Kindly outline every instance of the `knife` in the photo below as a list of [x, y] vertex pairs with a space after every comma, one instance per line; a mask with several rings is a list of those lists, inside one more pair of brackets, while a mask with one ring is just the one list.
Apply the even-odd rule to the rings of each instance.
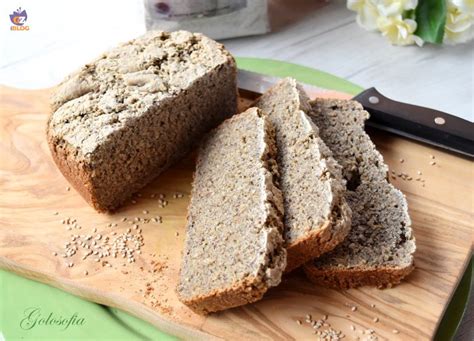
[[[352, 99], [359, 102], [370, 114], [370, 119], [365, 123], [369, 126], [441, 148], [474, 160], [474, 123], [438, 110], [428, 108], [395, 101], [384, 96], [372, 87], [357, 95]], [[239, 69], [238, 74], [238, 87], [257, 96], [276, 84], [280, 78]], [[312, 96], [329, 91], [309, 84], [300, 83], [306, 92]]]

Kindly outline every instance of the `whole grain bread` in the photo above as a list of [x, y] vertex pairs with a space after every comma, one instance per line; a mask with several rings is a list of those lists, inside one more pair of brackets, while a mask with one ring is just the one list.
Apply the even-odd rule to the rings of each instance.
[[270, 124], [259, 109], [252, 108], [225, 121], [204, 140], [199, 152], [188, 214], [185, 243], [177, 293], [180, 300], [197, 313], [204, 314], [230, 308], [259, 300], [269, 287], [278, 285], [286, 264], [286, 252], [282, 235], [283, 226], [282, 221], [283, 212], [282, 195], [276, 185], [278, 174], [275, 160], [276, 148], [274, 141], [274, 132]]
[[52, 98], [52, 112], [47, 125], [47, 138], [54, 160], [64, 175], [91, 205], [99, 211], [110, 211], [118, 207], [128, 198], [188, 152], [206, 132], [236, 112], [237, 96], [235, 62], [231, 55], [218, 43], [200, 34], [181, 31], [169, 33], [153, 30], [143, 36], [123, 44], [107, 52], [64, 80], [57, 88]]
[[413, 254], [416, 248], [405, 196], [387, 181], [388, 169], [382, 157], [364, 130], [364, 123], [369, 115], [358, 102], [345, 100], [333, 100], [317, 99], [311, 103], [313, 110], [310, 116], [319, 127], [321, 136], [333, 153], [334, 157], [343, 166], [343, 174], [348, 183], [347, 187], [346, 198], [352, 210], [352, 229], [342, 244], [330, 252], [304, 266], [305, 273], [312, 282], [338, 288], [347, 288], [367, 285], [386, 287], [396, 284], [413, 270]]
[[276, 141], [278, 149], [278, 155], [277, 160], [280, 173], [280, 187], [282, 191], [284, 200], [284, 234], [288, 256], [287, 272], [331, 250], [344, 239], [350, 229], [351, 213], [344, 196], [345, 183], [342, 178], [341, 167], [334, 159], [331, 152], [319, 136], [318, 129], [306, 114], [311, 111], [308, 97], [294, 79], [286, 78], [262, 95], [255, 104], [267, 114], [276, 131]]

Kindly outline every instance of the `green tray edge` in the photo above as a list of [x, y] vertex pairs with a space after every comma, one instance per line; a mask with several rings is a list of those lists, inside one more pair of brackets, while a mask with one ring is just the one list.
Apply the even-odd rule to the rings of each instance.
[[265, 59], [246, 57], [236, 57], [237, 65], [239, 69], [261, 73], [267, 75], [278, 77], [292, 77], [303, 83], [314, 85], [321, 88], [343, 92], [352, 95], [356, 95], [365, 89], [351, 82], [326, 72], [299, 65], [287, 62], [269, 59]]

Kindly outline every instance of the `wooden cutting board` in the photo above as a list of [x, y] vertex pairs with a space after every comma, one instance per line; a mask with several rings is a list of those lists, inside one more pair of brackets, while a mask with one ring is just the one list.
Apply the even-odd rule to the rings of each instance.
[[[392, 170], [397, 174], [404, 171], [412, 180], [397, 177], [389, 179], [407, 195], [418, 248], [415, 258], [416, 270], [400, 285], [391, 289], [360, 288], [345, 291], [331, 290], [313, 285], [298, 271], [285, 278], [280, 286], [269, 291], [261, 302], [204, 317], [194, 314], [178, 301], [174, 291], [177, 281], [194, 160], [192, 155], [162, 175], [121, 210], [114, 215], [98, 214], [72, 189], [53, 164], [45, 138], [45, 125], [48, 113], [49, 90], [31, 91], [0, 87], [0, 267], [59, 288], [89, 300], [119, 308], [150, 322], [162, 330], [185, 338], [260, 339], [301, 339], [314, 337], [313, 330], [304, 320], [307, 313], [317, 320], [326, 315], [331, 328], [343, 332], [347, 339], [369, 336], [361, 332], [371, 328], [379, 339], [428, 339], [432, 337], [470, 257], [472, 243], [474, 178], [472, 162], [389, 134], [370, 131], [371, 135]], [[108, 236], [111, 242], [130, 227], [133, 235], [140, 233], [128, 221], [136, 217], [150, 219], [149, 223], [138, 222], [144, 244], [140, 254], [135, 253], [135, 263], [128, 263], [122, 258], [106, 257], [96, 263], [94, 255], [82, 260], [83, 251], [63, 259], [64, 245], [75, 235], [101, 235], [100, 243]], [[169, 204], [162, 209], [159, 203], [159, 194], [164, 194]], [[242, 107], [249, 103], [249, 98], [243, 93], [240, 103]], [[77, 226], [61, 223], [68, 219], [77, 221]], [[324, 93], [323, 96], [345, 96], [337, 93]], [[162, 216], [162, 224], [151, 219], [157, 216]], [[174, 198], [174, 193], [184, 193], [184, 198]], [[425, 181], [415, 181], [418, 176]]]

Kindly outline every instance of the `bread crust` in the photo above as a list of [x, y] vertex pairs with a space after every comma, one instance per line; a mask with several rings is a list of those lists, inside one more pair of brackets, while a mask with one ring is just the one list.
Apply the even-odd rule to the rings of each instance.
[[[63, 175], [90, 205], [99, 212], [113, 212], [129, 199], [135, 193], [190, 151], [205, 132], [236, 112], [237, 102], [236, 69], [235, 60], [220, 44], [217, 48], [224, 59], [204, 74], [196, 78], [176, 96], [162, 99], [156, 103], [150, 104], [141, 116], [129, 119], [126, 126], [111, 133], [108, 138], [113, 142], [103, 141], [93, 152], [86, 151], [66, 139], [61, 131], [55, 131], [53, 117], [61, 117], [57, 112], [62, 106], [75, 99], [65, 96], [63, 91], [69, 77], [55, 89], [51, 101], [51, 111], [46, 130], [48, 145], [55, 163]], [[153, 121], [158, 125], [158, 118], [154, 119], [153, 112], [161, 110], [167, 113], [184, 112], [194, 104], [190, 98], [205, 98], [205, 94], [211, 90], [213, 95], [203, 101], [204, 105], [198, 106], [194, 105], [188, 122], [193, 122], [191, 131], [185, 136], [185, 128], [177, 135], [167, 135], [160, 139], [159, 134], [146, 141], [159, 141], [145, 144], [146, 148], [127, 146], [127, 142], [121, 144], [116, 141], [129, 141], [132, 135], [134, 141], [138, 127], [145, 122]], [[128, 160], [134, 161], [124, 165], [122, 155], [130, 153]], [[168, 123], [174, 120], [164, 120], [169, 126], [187, 126], [179, 123]], [[220, 89], [208, 90], [217, 85], [221, 85]], [[176, 147], [169, 147], [174, 144], [168, 142], [173, 139]], [[102, 155], [113, 155], [104, 159]], [[95, 61], [88, 66], [93, 67]], [[74, 95], [82, 95], [76, 91]]]
[[228, 288], [215, 290], [205, 295], [200, 295], [188, 300], [180, 297], [180, 301], [186, 305], [196, 313], [203, 315], [243, 305], [257, 301], [261, 299], [268, 288], [264, 282], [262, 277], [249, 277]]
[[341, 198], [339, 205], [335, 207], [336, 212], [333, 213], [334, 219], [327, 221], [319, 228], [307, 234], [302, 238], [287, 246], [287, 266], [284, 273], [288, 273], [305, 263], [320, 256], [325, 253], [333, 250], [336, 246], [342, 242], [349, 232], [351, 227], [351, 211], [345, 199]]
[[54, 162], [63, 175], [68, 181], [91, 206], [99, 212], [105, 212], [106, 208], [102, 207], [97, 201], [93, 192], [94, 187], [93, 187], [91, 179], [91, 173], [87, 169], [88, 165], [86, 162], [78, 163], [74, 155], [74, 149], [68, 145], [64, 140], [62, 144], [52, 133], [49, 128], [49, 124], [48, 122], [47, 137], [48, 145]]
[[316, 284], [337, 289], [345, 289], [354, 288], [362, 286], [374, 286], [380, 289], [389, 288], [401, 282], [401, 280], [412, 272], [414, 268], [414, 264], [411, 264], [406, 267], [392, 267], [364, 268], [360, 267], [356, 268], [330, 268], [323, 270], [310, 263], [303, 266], [304, 271], [308, 279], [312, 282]]

